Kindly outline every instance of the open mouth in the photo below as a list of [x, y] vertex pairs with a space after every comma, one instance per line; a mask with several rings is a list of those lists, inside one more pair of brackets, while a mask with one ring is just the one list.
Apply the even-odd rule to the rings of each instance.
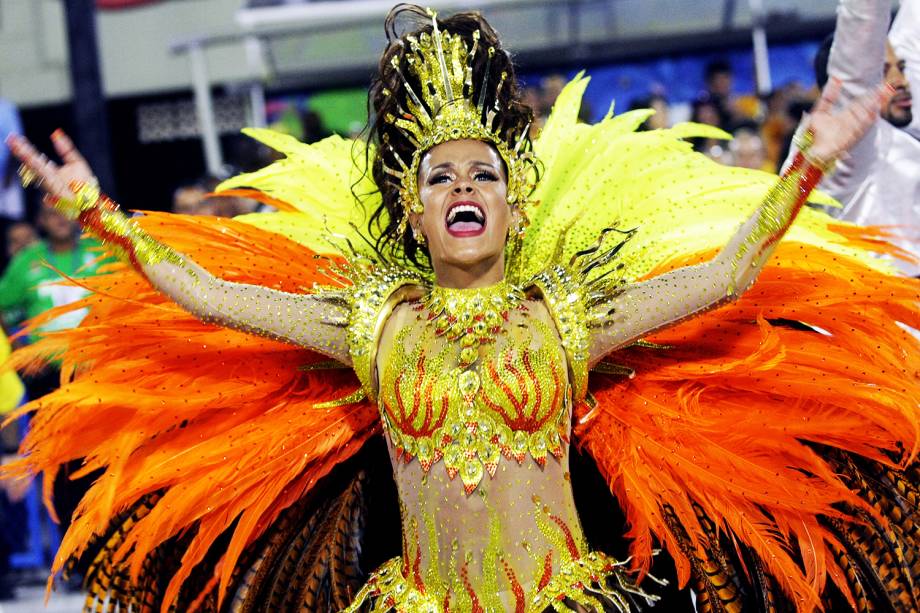
[[484, 231], [486, 224], [486, 219], [484, 210], [479, 204], [469, 201], [455, 202], [448, 210], [445, 221], [448, 233], [453, 236], [461, 237], [476, 236], [480, 234]]
[[896, 96], [892, 99], [892, 103], [896, 106], [903, 108], [907, 108], [911, 107], [912, 103], [912, 98], [910, 94], [905, 96]]
[[890, 104], [900, 107], [910, 107], [912, 103], [912, 91], [906, 87], [898, 87], [891, 99]]

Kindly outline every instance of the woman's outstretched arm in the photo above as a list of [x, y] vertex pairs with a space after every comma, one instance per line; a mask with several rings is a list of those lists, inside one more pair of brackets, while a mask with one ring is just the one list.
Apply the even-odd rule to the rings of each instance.
[[143, 273], [153, 286], [201, 320], [283, 341], [314, 350], [346, 364], [350, 364], [345, 332], [348, 314], [347, 303], [335, 295], [293, 294], [255, 285], [229, 282], [215, 276], [184, 255], [155, 240], [112, 202], [100, 194], [91, 169], [66, 135], [59, 131], [51, 137], [63, 164], [58, 165], [36, 150], [29, 141], [19, 136], [10, 137], [7, 142], [12, 152], [23, 164], [24, 172], [40, 184], [46, 201], [79, 221], [85, 229], [96, 235]]
[[892, 92], [887, 85], [850, 103], [842, 111], [833, 111], [840, 85], [835, 83], [828, 87], [813, 112], [803, 149], [757, 210], [741, 227], [714, 259], [706, 263], [678, 269], [630, 286], [609, 301], [596, 308], [589, 316], [595, 325], [592, 330], [589, 364], [596, 364], [609, 352], [629, 344], [644, 336], [736, 299], [750, 286], [832, 161], [858, 141], [877, 116], [880, 106]]

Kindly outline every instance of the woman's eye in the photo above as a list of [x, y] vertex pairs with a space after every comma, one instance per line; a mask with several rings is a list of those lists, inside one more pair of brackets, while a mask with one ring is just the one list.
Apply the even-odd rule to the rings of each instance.
[[499, 178], [493, 173], [489, 171], [478, 171], [473, 177], [478, 181], [495, 181]]
[[448, 182], [450, 180], [450, 176], [447, 174], [437, 174], [439, 175], [432, 176], [429, 180], [429, 184], [431, 185]]

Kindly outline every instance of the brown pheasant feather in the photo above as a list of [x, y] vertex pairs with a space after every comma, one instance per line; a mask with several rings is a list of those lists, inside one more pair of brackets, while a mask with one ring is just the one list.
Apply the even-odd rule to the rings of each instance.
[[[696, 546], [692, 543], [688, 534], [677, 518], [672, 508], [666, 505], [663, 509], [665, 519], [681, 550], [691, 563], [694, 588], [697, 595], [697, 608], [702, 613], [740, 613], [743, 609], [743, 602], [740, 597], [739, 588], [737, 584], [737, 569], [731, 568], [725, 561], [724, 552], [713, 546], [712, 542], [699, 542]], [[714, 536], [713, 524], [704, 518], [703, 526], [707, 536]]]
[[854, 513], [863, 521], [849, 522], [835, 518], [827, 520], [843, 544], [869, 595], [868, 599], [876, 610], [885, 607], [895, 611], [920, 611], [920, 541], [916, 524], [920, 511], [917, 495], [910, 493], [917, 488], [908, 476], [917, 472], [916, 463], [903, 472], [895, 470], [873, 461], [840, 452], [828, 454], [833, 465], [846, 483], [857, 492], [868, 508]]
[[[224, 611], [236, 613], [336, 611], [348, 605], [366, 578], [360, 567], [366, 514], [367, 452], [339, 467], [308, 494], [284, 511], [256, 542], [246, 549], [240, 557], [230, 584], [232, 597], [219, 604], [219, 585], [215, 570], [224, 559], [233, 527], [217, 539], [202, 561], [195, 566], [169, 611], [184, 612], [211, 612]], [[128, 609], [144, 613], [162, 610], [170, 579], [181, 565], [189, 546], [193, 543], [197, 526], [166, 542], [147, 555], [139, 579], [132, 581], [127, 563], [115, 553], [124, 545], [125, 534], [157, 504], [162, 494], [156, 493], [147, 496], [115, 518], [106, 532], [89, 543], [84, 558], [91, 557], [83, 583], [88, 593], [83, 611], [100, 613]], [[79, 566], [80, 560], [72, 558], [65, 564], [68, 572]]]
[[[920, 610], [917, 587], [920, 583], [920, 509], [917, 483], [918, 467], [915, 463], [902, 472], [877, 462], [835, 450], [818, 449], [865, 504], [866, 508], [851, 508], [841, 517], [824, 517], [821, 521], [835, 536], [840, 545], [833, 550], [836, 573], [822, 595], [822, 606], [830, 612], [845, 604], [858, 613], [881, 611], [900, 612]], [[677, 543], [691, 564], [692, 584], [697, 596], [697, 610], [703, 613], [729, 613], [737, 611], [775, 612], [795, 609], [788, 597], [776, 588], [775, 579], [765, 572], [763, 564], [750, 552], [729, 543], [724, 528], [716, 526], [698, 505], [693, 504], [704, 538], [693, 543], [671, 508], [664, 506], [663, 515]], [[801, 550], [796, 556], [802, 564]]]

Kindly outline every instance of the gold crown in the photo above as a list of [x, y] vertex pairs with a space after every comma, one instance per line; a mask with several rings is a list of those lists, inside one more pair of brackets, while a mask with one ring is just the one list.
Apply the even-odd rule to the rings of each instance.
[[[433, 25], [432, 32], [406, 37], [409, 47], [406, 59], [408, 69], [421, 85], [420, 97], [400, 70], [400, 57], [393, 56], [391, 63], [401, 77], [408, 94], [407, 109], [398, 108], [400, 115], [387, 114], [384, 120], [398, 128], [416, 148], [408, 164], [391, 148], [400, 169], [384, 166], [385, 171], [399, 181], [404, 214], [400, 228], [404, 231], [409, 212], [421, 213], [424, 209], [419, 196], [417, 180], [420, 162], [425, 152], [438, 145], [452, 140], [469, 139], [485, 141], [493, 145], [505, 163], [508, 173], [508, 204], [522, 203], [526, 198], [526, 160], [530, 154], [521, 150], [526, 138], [526, 128], [515, 145], [511, 147], [496, 130], [494, 124], [500, 110], [497, 100], [508, 75], [503, 71], [491, 107], [485, 106], [489, 69], [496, 50], [492, 47], [485, 51], [489, 56], [478, 102], [473, 102], [472, 63], [479, 49], [480, 31], [474, 30], [472, 50], [460, 35], [439, 31], [435, 12], [428, 9]], [[385, 96], [393, 94], [384, 89]]]

